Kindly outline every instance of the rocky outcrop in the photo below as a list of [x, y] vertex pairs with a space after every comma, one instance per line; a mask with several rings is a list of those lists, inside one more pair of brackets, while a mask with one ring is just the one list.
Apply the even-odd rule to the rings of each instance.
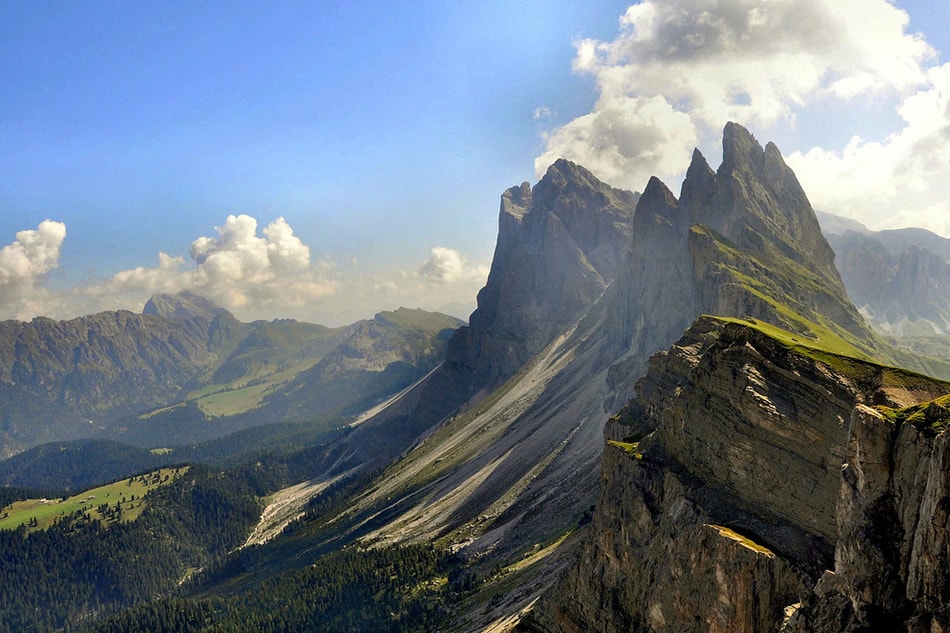
[[637, 206], [632, 245], [626, 267], [628, 274], [619, 279], [608, 300], [611, 319], [606, 332], [613, 337], [619, 348], [644, 361], [649, 354], [665, 346], [683, 331], [691, 318], [700, 312], [695, 274], [687, 239], [690, 223], [686, 208], [682, 207], [669, 189], [655, 176], [649, 182]]
[[[933, 526], [931, 510], [950, 500], [941, 491], [927, 502], [925, 490], [943, 480], [941, 459], [894, 461], [885, 418], [869, 406], [898, 406], [931, 398], [950, 389], [947, 383], [833, 354], [754, 322], [701, 318], [672, 349], [653, 357], [648, 374], [637, 383], [638, 397], [608, 427], [600, 494], [588, 543], [580, 561], [538, 607], [523, 628], [536, 631], [778, 631], [803, 595], [821, 592], [826, 621], [866, 622], [884, 612], [884, 604], [891, 614], [928, 594], [941, 601], [944, 581], [940, 565], [946, 555], [946, 537], [930, 527], [925, 538], [917, 525]], [[927, 563], [915, 572], [900, 563], [899, 549], [913, 550], [916, 543]], [[919, 432], [907, 436], [904, 446], [919, 459], [932, 453]], [[874, 424], [862, 432], [859, 421], [872, 414]], [[802, 607], [792, 622], [802, 619], [811, 607]]]
[[950, 542], [947, 527], [950, 502], [950, 455], [947, 451], [950, 398], [946, 398], [899, 410], [857, 407], [852, 414], [846, 461], [843, 465], [837, 514], [839, 535], [833, 573], [829, 572], [823, 586], [808, 593], [784, 630], [788, 633], [846, 631], [877, 631], [938, 632], [950, 630]]

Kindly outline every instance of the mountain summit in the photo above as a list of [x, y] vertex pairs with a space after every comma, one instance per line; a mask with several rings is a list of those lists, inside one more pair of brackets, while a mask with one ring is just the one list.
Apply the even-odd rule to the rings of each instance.
[[463, 353], [453, 358], [470, 367], [474, 374], [493, 386], [509, 377], [573, 323], [586, 308], [596, 301], [619, 272], [629, 249], [638, 194], [612, 188], [596, 179], [588, 170], [562, 158], [553, 164], [531, 192], [525, 184], [510, 189], [503, 195], [499, 223], [499, 234], [489, 278], [478, 296], [478, 307], [471, 317]]
[[814, 211], [796, 178], [773, 143], [763, 148], [747, 130], [731, 122], [723, 130], [723, 164], [714, 173], [702, 153], [695, 149], [678, 201], [662, 182], [652, 178], [637, 207], [633, 243], [624, 275], [619, 276], [606, 309], [610, 315], [609, 335], [642, 365], [648, 355], [672, 343], [699, 313], [754, 317], [812, 337], [830, 336], [842, 339], [846, 346], [874, 355], [875, 339], [849, 300], [834, 264], [834, 253], [822, 235]]

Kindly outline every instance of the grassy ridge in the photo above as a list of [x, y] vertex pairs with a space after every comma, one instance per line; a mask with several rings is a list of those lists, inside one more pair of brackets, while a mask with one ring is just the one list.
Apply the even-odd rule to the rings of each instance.
[[940, 398], [901, 409], [896, 409], [882, 406], [876, 407], [887, 419], [898, 425], [906, 423], [913, 425], [931, 436], [939, 434], [950, 427], [950, 394]]
[[[18, 501], [0, 509], [0, 530], [14, 530], [22, 526], [27, 526], [27, 532], [47, 529], [57, 521], [71, 516], [78, 512], [89, 514], [90, 519], [106, 525], [111, 522], [131, 522], [138, 518], [146, 506], [144, 497], [154, 489], [173, 482], [187, 472], [187, 467], [175, 468], [163, 468], [153, 472], [84, 491], [69, 497], [53, 499], [42, 498]], [[109, 507], [108, 511], [102, 510], [104, 505]]]
[[757, 319], [714, 316], [710, 318], [723, 323], [732, 323], [752, 328], [764, 334], [787, 349], [822, 363], [860, 383], [875, 383], [884, 388], [900, 388], [931, 391], [943, 388], [950, 393], [950, 383], [913, 371], [880, 363], [853, 349], [848, 343], [828, 332], [823, 336], [811, 337], [789, 331]]

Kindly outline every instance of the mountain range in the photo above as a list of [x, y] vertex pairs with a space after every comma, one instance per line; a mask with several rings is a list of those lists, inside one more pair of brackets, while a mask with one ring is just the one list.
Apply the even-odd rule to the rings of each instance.
[[420, 378], [441, 361], [447, 337], [459, 324], [458, 320], [440, 314], [404, 309], [380, 313], [373, 319], [338, 329], [288, 320], [242, 323], [227, 311], [196, 295], [154, 296], [139, 315], [127, 311], [105, 312], [68, 321], [37, 318], [29, 322], [8, 321], [0, 323], [0, 454], [7, 456], [39, 443], [89, 437], [108, 437], [147, 447], [163, 447], [210, 439], [247, 427], [279, 421], [326, 421], [358, 414]]
[[869, 322], [884, 333], [910, 341], [948, 336], [950, 329], [950, 240], [925, 230], [914, 228], [872, 231], [859, 223], [819, 213], [823, 230], [837, 255], [837, 265], [851, 297]]
[[[189, 622], [187, 630], [204, 631], [271, 619], [273, 630], [306, 630], [307, 609], [314, 613], [320, 569], [343, 555], [416, 560], [398, 601], [388, 602], [392, 587], [374, 590], [384, 614], [345, 615], [350, 627], [459, 631], [787, 631], [950, 630], [944, 507], [950, 498], [944, 452], [950, 356], [920, 356], [864, 321], [879, 299], [851, 302], [862, 282], [848, 268], [876, 249], [853, 246], [863, 239], [884, 239], [899, 264], [906, 249], [939, 259], [940, 240], [907, 232], [884, 238], [827, 216], [818, 217], [775, 144], [762, 145], [741, 125], [728, 123], [723, 130], [723, 161], [716, 170], [695, 150], [678, 196], [654, 177], [640, 194], [614, 189], [570, 161], [557, 160], [533, 188], [527, 182], [503, 192], [492, 268], [468, 324], [456, 328], [448, 317], [403, 309], [339, 330], [288, 322], [244, 324], [196, 296], [155, 297], [142, 315], [107, 313], [74, 322], [7, 323], [18, 360], [8, 372], [10, 412], [28, 401], [21, 421], [3, 427], [17, 441], [45, 401], [65, 412], [64, 393], [82, 414], [45, 433], [80, 435], [85, 418], [100, 420], [110, 436], [157, 449], [174, 436], [193, 442], [236, 430], [247, 441], [252, 425], [303, 420], [334, 432], [297, 447], [261, 453], [222, 476], [253, 482], [260, 514], [244, 545], [224, 554], [200, 551], [204, 571], [182, 585], [188, 562], [169, 563], [168, 583], [180, 585], [174, 601], [148, 603], [82, 630], [129, 630], [131, 622]], [[420, 566], [419, 546], [446, 555]], [[80, 377], [93, 387], [101, 374], [103, 387], [70, 391]], [[937, 311], [949, 305], [938, 292], [927, 295]], [[43, 452], [48, 469], [67, 450]], [[33, 395], [21, 390], [28, 377], [43, 387]], [[129, 605], [117, 600], [98, 608], [104, 614]], [[147, 391], [153, 401], [136, 404], [130, 394]], [[942, 283], [948, 276], [934, 265], [926, 270]], [[150, 351], [136, 366], [134, 346]], [[904, 320], [924, 314], [905, 307]]]

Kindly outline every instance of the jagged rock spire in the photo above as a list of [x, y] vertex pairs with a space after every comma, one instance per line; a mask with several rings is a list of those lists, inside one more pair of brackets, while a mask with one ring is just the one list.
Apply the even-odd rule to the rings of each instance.
[[502, 197], [497, 244], [488, 281], [478, 296], [478, 307], [470, 319], [470, 325], [450, 349], [450, 360], [469, 366], [481, 382], [494, 383], [515, 373], [525, 361], [536, 354], [598, 298], [620, 270], [630, 246], [637, 195], [608, 186], [584, 168], [563, 158], [553, 163], [532, 190], [526, 184], [508, 189]]

